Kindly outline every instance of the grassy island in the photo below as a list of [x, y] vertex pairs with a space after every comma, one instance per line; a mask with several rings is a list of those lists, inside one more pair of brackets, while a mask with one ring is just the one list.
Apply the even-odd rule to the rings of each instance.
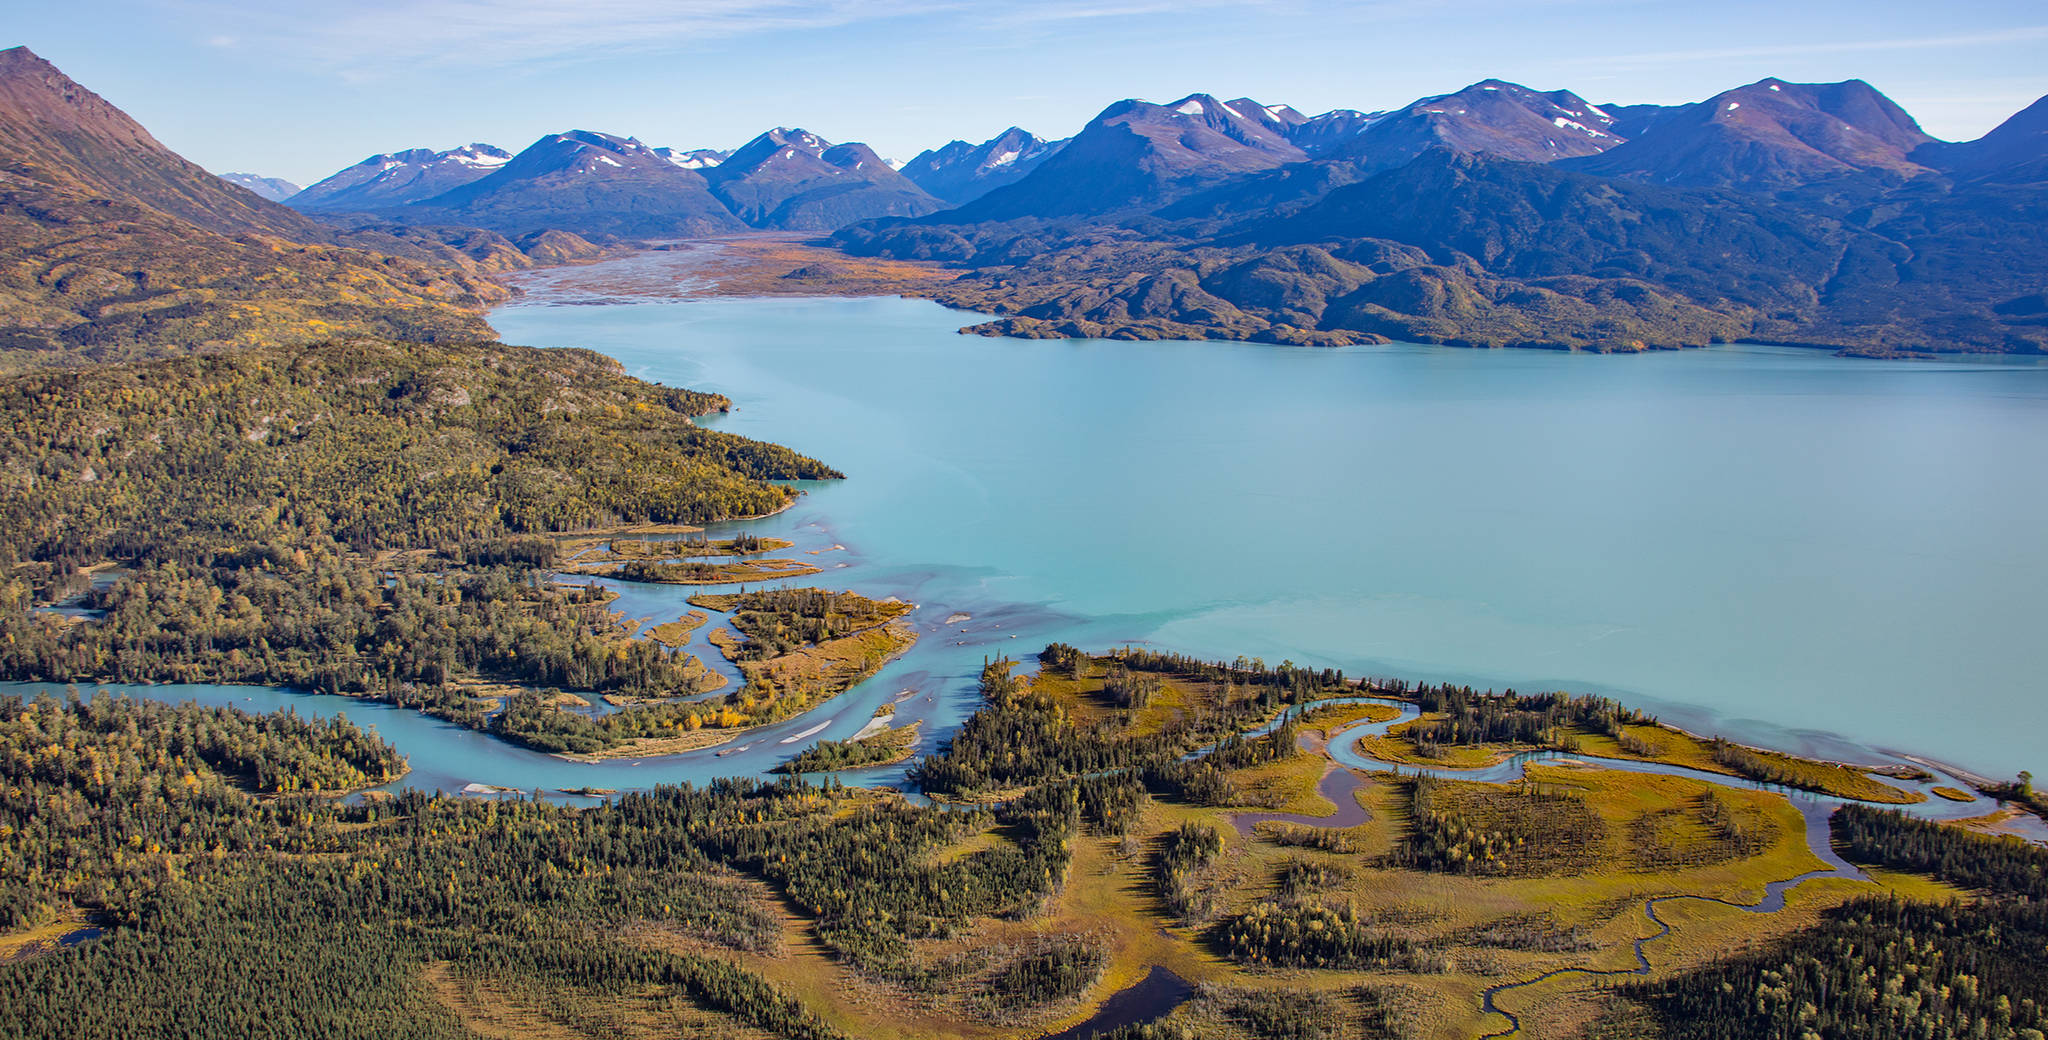
[[[730, 613], [738, 635], [721, 628], [706, 637], [737, 665], [746, 681], [741, 688], [705, 698], [627, 701], [621, 710], [595, 717], [526, 698], [491, 719], [492, 730], [531, 747], [581, 758], [638, 758], [700, 750], [729, 743], [748, 730], [796, 716], [843, 693], [913, 645], [917, 634], [904, 619], [912, 605], [817, 589], [782, 589], [746, 593], [693, 596], [691, 604], [702, 609]], [[704, 688], [721, 690], [725, 678], [706, 672], [719, 681]]]
[[874, 732], [844, 741], [821, 740], [775, 768], [777, 773], [821, 773], [893, 765], [908, 760], [916, 751], [921, 723], [913, 722], [904, 726], [883, 726]]
[[742, 710], [760, 721], [772, 721], [798, 714], [853, 687], [914, 644], [917, 634], [905, 619], [915, 607], [897, 600], [875, 600], [853, 593], [811, 589], [776, 589], [734, 594], [701, 594], [690, 599], [693, 606], [732, 613], [732, 625], [745, 640], [724, 639], [719, 644], [747, 678], [746, 688], [734, 694]]
[[746, 583], [807, 576], [821, 572], [821, 568], [792, 559], [747, 559], [793, 546], [787, 539], [761, 537], [743, 533], [726, 539], [708, 540], [699, 529], [688, 528], [675, 532], [679, 537], [646, 537], [655, 530], [640, 530], [641, 537], [579, 535], [561, 540], [565, 573], [601, 575], [637, 582], [697, 585]]
[[579, 566], [576, 573], [600, 573], [635, 582], [693, 585], [717, 585], [755, 582], [804, 577], [820, 573], [823, 568], [789, 559], [761, 559], [728, 562], [679, 561], [673, 562], [630, 561], [607, 569]]
[[708, 622], [709, 615], [701, 611], [690, 611], [677, 619], [649, 626], [645, 633], [646, 637], [671, 648], [678, 647], [686, 643], [691, 633]]
[[1468, 687], [1435, 686], [1390, 682], [1367, 686], [1371, 691], [1416, 702], [1422, 717], [1360, 741], [1360, 750], [1384, 762], [1459, 769], [1490, 766], [1517, 754], [1548, 751], [1657, 762], [1748, 779], [1762, 783], [1871, 802], [1910, 804], [1926, 801], [1927, 795], [1877, 780], [1878, 770], [1805, 758], [1687, 733], [1607, 699], [1563, 694], [1480, 693]]

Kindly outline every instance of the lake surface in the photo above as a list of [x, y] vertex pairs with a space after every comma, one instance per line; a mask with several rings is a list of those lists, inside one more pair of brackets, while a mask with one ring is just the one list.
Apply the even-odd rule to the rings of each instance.
[[[926, 718], [925, 748], [975, 707], [973, 680], [985, 655], [1029, 656], [1051, 639], [1094, 648], [1135, 641], [1214, 657], [1255, 656], [1375, 675], [1612, 694], [1688, 728], [1806, 752], [1868, 757], [1868, 748], [1914, 751], [1993, 775], [2048, 771], [2043, 590], [2048, 587], [2048, 366], [2025, 361], [1853, 362], [1810, 351], [1746, 346], [1624, 357], [1406, 346], [1310, 349], [1222, 343], [992, 340], [955, 334], [972, 316], [902, 299], [619, 300], [591, 306], [608, 265], [552, 271], [531, 297], [492, 315], [508, 342], [599, 349], [646, 379], [729, 394], [739, 409], [706, 425], [793, 446], [845, 470], [848, 481], [815, 484], [792, 511], [741, 527], [794, 539], [827, 573], [804, 581], [914, 600], [925, 636], [915, 650], [848, 697], [782, 728], [793, 734], [832, 719], [821, 737], [850, 736], [882, 701], [901, 699], [899, 719]], [[575, 768], [593, 786], [657, 771], [663, 780], [749, 771], [789, 755], [779, 728], [737, 755]], [[631, 616], [675, 616], [691, 589], [633, 588], [620, 605]]]

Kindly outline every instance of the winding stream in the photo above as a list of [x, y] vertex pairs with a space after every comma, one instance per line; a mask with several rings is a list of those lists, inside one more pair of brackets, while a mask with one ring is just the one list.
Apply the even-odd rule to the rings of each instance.
[[1672, 925], [1658, 914], [1658, 908], [1667, 903], [1685, 901], [1712, 903], [1755, 914], [1772, 914], [1784, 909], [1788, 891], [1807, 882], [1831, 878], [1862, 881], [1869, 877], [1832, 850], [1827, 813], [1805, 813], [1808, 846], [1830, 863], [1829, 868], [1766, 884], [1764, 897], [1755, 904], [1743, 904], [1716, 897], [1681, 893], [1648, 898], [1641, 904], [1645, 916], [1658, 927], [1653, 934], [1635, 939], [1632, 943], [1636, 966], [1623, 969], [1596, 969], [1578, 966], [1555, 969], [1529, 979], [1490, 986], [1482, 992], [1482, 1009], [1501, 1016], [1508, 1022], [1507, 1028], [1482, 1035], [1478, 1040], [1496, 1040], [1521, 1032], [1520, 1016], [1499, 1006], [1497, 996], [1520, 989], [1530, 988], [1559, 977], [1577, 975], [1592, 977], [1648, 976], [1653, 971], [1645, 946], [1672, 933]]
[[[1279, 820], [1308, 826], [1337, 828], [1356, 825], [1366, 818], [1353, 793], [1360, 784], [1350, 770], [1389, 771], [1492, 783], [1512, 783], [1525, 777], [1528, 764], [1546, 761], [1580, 762], [1608, 769], [1684, 777], [1722, 786], [1772, 789], [1784, 794], [1803, 816], [1807, 849], [1825, 864], [1825, 868], [1768, 883], [1759, 902], [1746, 904], [1712, 896], [1678, 893], [1646, 898], [1640, 906], [1657, 931], [1632, 941], [1636, 965], [1625, 969], [1559, 968], [1528, 979], [1491, 986], [1482, 991], [1483, 1010], [1504, 1017], [1508, 1027], [1485, 1035], [1479, 1040], [1495, 1040], [1520, 1033], [1521, 1018], [1498, 1005], [1499, 996], [1566, 976], [1609, 977], [1650, 975], [1652, 968], [1645, 946], [1670, 934], [1673, 926], [1658, 913], [1659, 906], [1678, 901], [1708, 902], [1755, 914], [1772, 914], [1784, 909], [1788, 892], [1802, 885], [1822, 879], [1869, 880], [1865, 873], [1844, 859], [1832, 846], [1830, 820], [1833, 810], [1853, 800], [1800, 792], [1688, 767], [1577, 754], [1545, 753], [1517, 755], [1489, 767], [1460, 769], [1393, 764], [1366, 755], [1357, 747], [1363, 737], [1385, 735], [1389, 729], [1421, 716], [1414, 704], [1377, 698], [1343, 698], [1317, 703], [1379, 703], [1399, 709], [1398, 717], [1378, 722], [1364, 722], [1345, 729], [1327, 743], [1327, 755], [1345, 768], [1326, 775], [1318, 789], [1340, 807], [1335, 816], [1314, 817], [1291, 814], [1244, 814], [1233, 818], [1242, 834], [1261, 820]], [[1998, 808], [1996, 801], [1980, 795], [1965, 803], [1929, 796], [1922, 802], [1893, 806], [1913, 816], [1933, 820], [1955, 820], [1984, 815]], [[2015, 829], [2034, 841], [2048, 840], [2048, 823], [2030, 815], [2018, 818]], [[1968, 783], [1947, 774], [1919, 785], [1874, 774], [1881, 781], [1904, 790], [1921, 790], [1941, 781], [1968, 791]], [[1331, 783], [1335, 776], [1351, 776], [1350, 784]], [[1345, 798], [1333, 796], [1341, 787]]]

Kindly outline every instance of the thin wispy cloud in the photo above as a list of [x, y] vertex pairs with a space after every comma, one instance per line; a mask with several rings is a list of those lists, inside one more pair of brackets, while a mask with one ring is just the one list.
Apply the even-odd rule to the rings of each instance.
[[1922, 36], [1860, 41], [1819, 41], [1804, 43], [1742, 46], [1600, 56], [1570, 59], [1565, 64], [1592, 65], [1652, 65], [1665, 63], [1736, 60], [1757, 58], [1796, 57], [1843, 53], [1898, 51], [1999, 45], [2048, 39], [2048, 24], [1985, 32], [1939, 36]]
[[1190, 0], [1185, 3], [1058, 3], [1028, 4], [1006, 7], [987, 16], [985, 20], [990, 24], [1009, 25], [1078, 22], [1165, 14], [1196, 7], [1249, 6], [1254, 4], [1237, 0], [1212, 0], [1206, 3], [1199, 0]]
[[383, 0], [333, 5], [328, 9], [294, 3], [259, 9], [231, 0], [188, 0], [177, 5], [196, 20], [233, 28], [244, 42], [266, 46], [293, 59], [357, 76], [402, 67], [491, 68], [609, 54], [634, 53], [759, 34], [842, 27], [858, 23], [956, 9], [962, 0], [576, 0]]

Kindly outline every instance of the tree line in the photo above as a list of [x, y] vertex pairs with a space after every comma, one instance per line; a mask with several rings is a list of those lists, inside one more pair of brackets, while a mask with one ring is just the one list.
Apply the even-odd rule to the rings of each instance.
[[1671, 1040], [1699, 1040], [1737, 1035], [1768, 1040], [1801, 1040], [1814, 1036], [1851, 1036], [1873, 1040], [2039, 1040], [2048, 1030], [2048, 973], [2040, 969], [2042, 951], [2048, 948], [2048, 849], [1909, 817], [1899, 812], [1849, 804], [1836, 811], [1831, 822], [1837, 847], [1852, 861], [1927, 875], [1981, 893], [1975, 901], [1915, 902], [1888, 895], [1858, 899], [1824, 913], [1819, 924], [1758, 950], [1738, 954], [1669, 980], [1624, 987], [1621, 994], [1648, 1011]]

